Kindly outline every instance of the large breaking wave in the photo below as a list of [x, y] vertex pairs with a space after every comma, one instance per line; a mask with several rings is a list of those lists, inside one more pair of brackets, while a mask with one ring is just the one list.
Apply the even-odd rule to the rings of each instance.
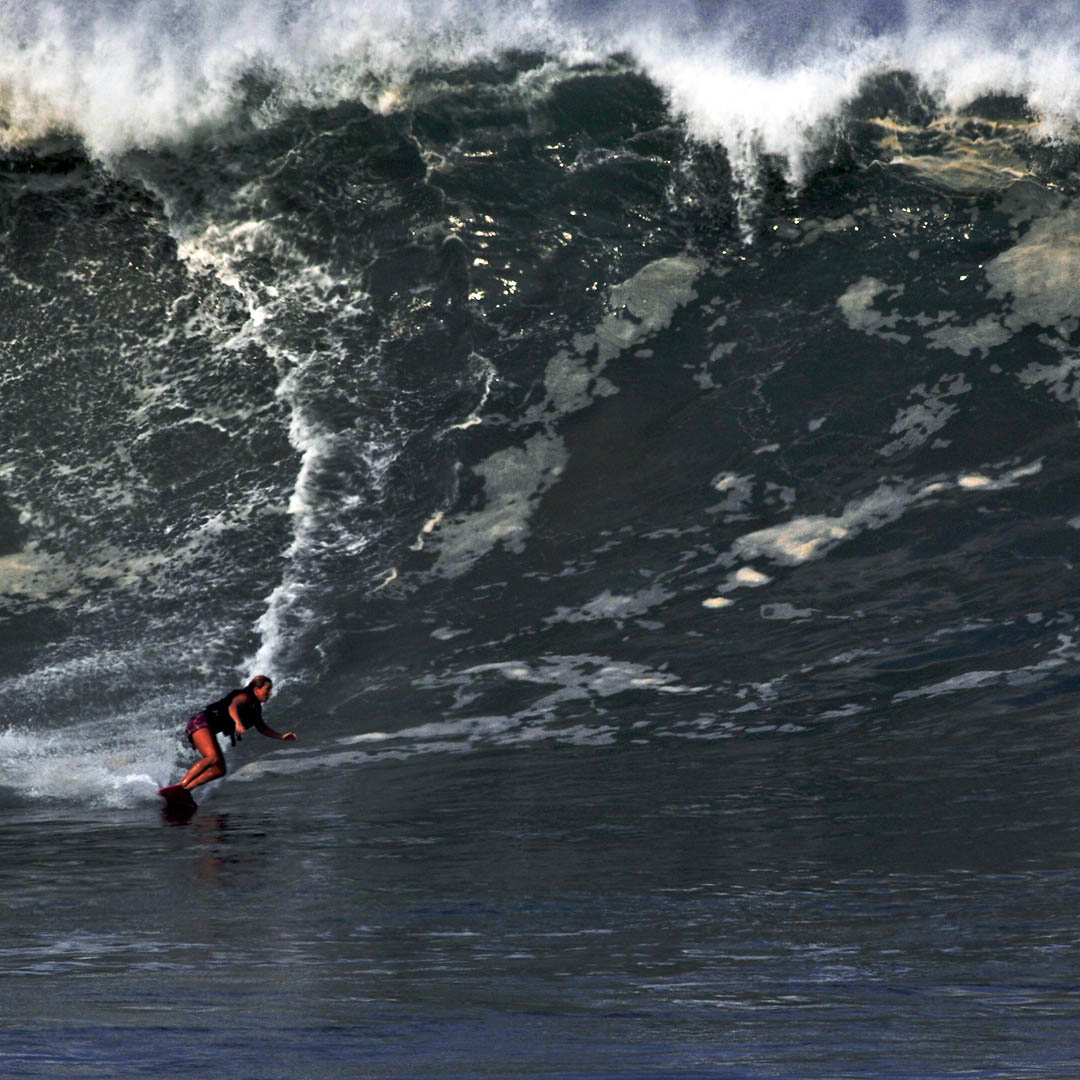
[[2, 397], [0, 471], [4, 785], [17, 798], [143, 799], [176, 766], [181, 720], [233, 678], [266, 669], [283, 687], [274, 707], [312, 717], [311, 747], [282, 750], [262, 771], [305, 769], [310, 758], [357, 768], [372, 756], [562, 741], [583, 745], [871, 730], [933, 698], [978, 715], [1056, 701], [1075, 655], [1068, 578], [1079, 514], [1070, 490], [1077, 401], [1074, 127], [1080, 71], [1065, 8], [809, 5], [794, 19], [782, 5], [472, 4], [354, 4], [14, 4], [0, 15]]

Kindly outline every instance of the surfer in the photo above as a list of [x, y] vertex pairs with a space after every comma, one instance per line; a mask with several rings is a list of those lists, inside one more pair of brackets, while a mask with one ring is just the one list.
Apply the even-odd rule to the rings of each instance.
[[264, 675], [256, 675], [246, 686], [233, 690], [190, 718], [185, 732], [192, 747], [202, 756], [187, 772], [179, 784], [161, 789], [161, 793], [167, 800], [220, 777], [226, 774], [226, 762], [217, 738], [218, 734], [228, 735], [233, 745], [252, 727], [269, 738], [294, 741], [298, 738], [294, 732], [279, 733], [268, 726], [262, 718], [262, 705], [271, 697], [273, 680]]

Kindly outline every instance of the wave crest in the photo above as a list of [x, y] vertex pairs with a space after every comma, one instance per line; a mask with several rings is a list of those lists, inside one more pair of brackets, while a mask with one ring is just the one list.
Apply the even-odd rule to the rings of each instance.
[[1016, 4], [953, 5], [946, 14], [922, 2], [890, 5], [812, 4], [797, 16], [772, 3], [671, 3], [659, 14], [632, 0], [577, 4], [550, 0], [408, 0], [389, 6], [366, 0], [233, 0], [176, 5], [155, 0], [98, 0], [88, 6], [59, 0], [45, 6], [23, 2], [0, 14], [0, 143], [11, 149], [60, 131], [77, 137], [98, 158], [211, 132], [218, 139], [234, 127], [264, 126], [296, 106], [323, 107], [357, 99], [378, 113], [408, 109], [438, 71], [449, 84], [470, 79], [470, 67], [527, 53], [541, 59], [515, 71], [514, 90], [526, 104], [583, 64], [606, 64], [617, 57], [659, 86], [671, 115], [700, 144], [724, 146], [737, 186], [753, 193], [763, 158], [775, 158], [788, 181], [799, 184], [846, 119], [880, 105], [891, 115], [963, 110], [976, 101], [1016, 99], [1031, 113], [1033, 134], [1046, 142], [1071, 137], [1080, 113], [1080, 50], [1066, 4], [1029, 10]]

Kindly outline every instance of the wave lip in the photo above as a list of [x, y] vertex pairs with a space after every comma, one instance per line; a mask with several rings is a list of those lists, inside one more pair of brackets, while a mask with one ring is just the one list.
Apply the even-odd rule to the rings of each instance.
[[[379, 111], [409, 108], [414, 79], [438, 71], [459, 73], [472, 63], [524, 52], [543, 54], [570, 74], [577, 65], [626, 57], [663, 90], [672, 112], [694, 140], [725, 146], [741, 183], [753, 187], [756, 164], [764, 154], [782, 159], [789, 179], [798, 183], [822, 140], [832, 138], [867, 79], [891, 70], [907, 71], [939, 107], [955, 111], [988, 96], [1018, 96], [1032, 108], [1044, 138], [1058, 138], [1072, 130], [1080, 116], [1080, 32], [1072, 5], [957, 4], [945, 12], [929, 4], [878, 5], [814, 4], [799, 17], [777, 4], [670, 4], [658, 13], [630, 0], [601, 4], [408, 0], [390, 7], [368, 0], [240, 0], [178, 7], [150, 0], [102, 1], [86, 6], [65, 0], [45, 7], [22, 3], [0, 15], [0, 144], [19, 145], [58, 131], [80, 136], [94, 156], [104, 157], [235, 125], [265, 124], [296, 104], [320, 106], [356, 99]], [[523, 79], [517, 92], [537, 92], [537, 80]]]
[[105, 158], [128, 149], [179, 139], [233, 122], [248, 105], [247, 121], [259, 122], [261, 111], [273, 115], [275, 103], [319, 105], [359, 99], [374, 107], [386, 102], [385, 87], [433, 66], [453, 68], [508, 49], [543, 47], [561, 53], [541, 8], [457, 3], [433, 4], [421, 0], [389, 6], [366, 0], [332, 0], [328, 3], [243, 0], [179, 7], [147, 0], [116, 4], [103, 0], [85, 7], [68, 0], [41, 9], [24, 4], [0, 14], [0, 126], [8, 146], [60, 131], [80, 135], [92, 153]]

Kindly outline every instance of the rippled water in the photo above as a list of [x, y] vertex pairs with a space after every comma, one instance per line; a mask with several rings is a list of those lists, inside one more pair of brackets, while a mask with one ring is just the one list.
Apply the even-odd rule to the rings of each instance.
[[7, 923], [4, 1052], [10, 1075], [137, 1075], [190, 1062], [224, 1076], [354, 1075], [691, 1076], [1066, 1076], [1074, 1064], [1075, 985], [1076, 809], [1064, 768], [1031, 761], [1024, 748], [992, 761], [953, 737], [868, 739], [856, 754], [841, 740], [763, 741], [690, 753], [683, 745], [515, 751], [375, 765], [355, 785], [324, 775], [303, 788], [279, 781], [247, 786], [244, 800], [221, 789], [186, 826], [155, 827], [155, 812], [16, 816], [3, 830]]

